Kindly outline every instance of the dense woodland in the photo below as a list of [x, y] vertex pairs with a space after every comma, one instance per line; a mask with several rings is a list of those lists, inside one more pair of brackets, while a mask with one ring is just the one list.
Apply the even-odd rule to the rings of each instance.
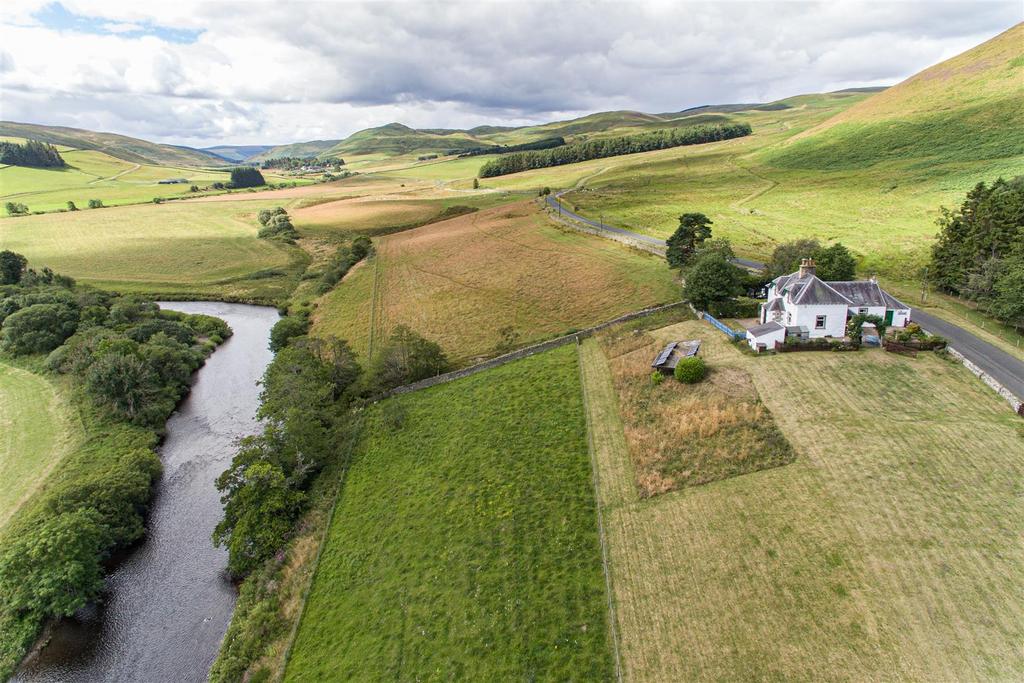
[[260, 170], [253, 167], [236, 167], [231, 170], [230, 188], [243, 188], [263, 186], [266, 182]]
[[84, 434], [83, 443], [70, 453], [48, 487], [9, 524], [0, 543], [0, 675], [17, 660], [47, 618], [69, 615], [101, 595], [105, 563], [112, 553], [143, 536], [143, 515], [161, 465], [154, 448], [165, 421], [188, 390], [191, 376], [214, 347], [232, 332], [221, 319], [159, 310], [154, 302], [82, 286], [47, 269], [33, 270], [19, 253], [0, 251], [0, 350], [12, 362], [38, 371], [74, 377], [72, 382], [54, 381], [71, 392]]
[[333, 158], [329, 160], [322, 160], [314, 156], [299, 157], [289, 156], [283, 156], [270, 159], [263, 161], [260, 165], [262, 169], [298, 170], [305, 167], [331, 167], [338, 171], [345, 163], [343, 159], [339, 158]]
[[964, 296], [976, 302], [995, 317], [1018, 328], [1024, 327], [1024, 175], [1007, 181], [1001, 178], [990, 184], [980, 183], [968, 193], [960, 207], [954, 210], [944, 209], [938, 221], [940, 229], [937, 242], [933, 248], [930, 279], [945, 291]]
[[701, 125], [576, 143], [544, 150], [507, 154], [483, 164], [478, 174], [482, 178], [498, 176], [534, 169], [575, 163], [595, 159], [730, 139], [751, 134], [752, 130], [748, 123], [733, 123], [721, 125]]
[[34, 140], [29, 140], [23, 144], [8, 142], [0, 142], [0, 164], [20, 166], [46, 168], [59, 168], [67, 165], [56, 148], [52, 145]]
[[491, 154], [502, 154], [529, 151], [549, 149], [562, 146], [566, 144], [565, 138], [559, 136], [539, 140], [532, 142], [513, 145], [501, 145], [481, 147], [468, 150], [459, 154], [459, 158]]

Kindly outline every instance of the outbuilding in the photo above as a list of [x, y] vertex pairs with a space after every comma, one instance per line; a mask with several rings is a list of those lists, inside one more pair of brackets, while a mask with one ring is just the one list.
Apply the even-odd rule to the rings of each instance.
[[652, 363], [652, 367], [656, 370], [664, 374], [672, 374], [680, 359], [697, 355], [701, 344], [701, 340], [688, 340], [671, 342], [665, 346]]
[[753, 350], [760, 352], [767, 350], [774, 350], [777, 343], [780, 344], [785, 341], [786, 333], [786, 328], [782, 325], [774, 321], [769, 322], [749, 328], [746, 333], [746, 338], [748, 343]]

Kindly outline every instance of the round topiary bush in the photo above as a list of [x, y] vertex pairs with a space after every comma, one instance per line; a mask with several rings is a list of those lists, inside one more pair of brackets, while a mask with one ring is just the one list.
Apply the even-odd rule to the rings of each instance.
[[680, 359], [674, 370], [674, 375], [677, 380], [684, 383], [691, 384], [697, 383], [704, 379], [706, 372], [706, 365], [702, 357], [689, 357]]

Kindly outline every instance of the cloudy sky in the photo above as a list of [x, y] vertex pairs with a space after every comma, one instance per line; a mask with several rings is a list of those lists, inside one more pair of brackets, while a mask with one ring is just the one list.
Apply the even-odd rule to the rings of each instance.
[[1021, 0], [922, 2], [581, 2], [349, 2], [137, 0], [3, 0], [0, 4], [0, 119], [112, 131], [159, 141], [195, 145], [273, 143], [341, 137], [363, 128], [398, 121], [417, 127], [469, 127], [481, 124], [520, 124], [568, 118], [595, 111], [625, 108], [660, 113], [708, 103], [768, 101], [796, 94], [896, 82], [929, 65], [970, 48], [1024, 19]]

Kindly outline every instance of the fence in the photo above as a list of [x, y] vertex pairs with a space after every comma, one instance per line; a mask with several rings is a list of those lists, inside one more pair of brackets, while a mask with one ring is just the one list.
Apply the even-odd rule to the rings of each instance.
[[598, 325], [553, 339], [535, 344], [494, 358], [469, 367], [439, 375], [393, 389], [379, 398], [408, 393], [465, 377], [526, 357], [571, 343], [575, 343], [596, 333], [614, 325], [649, 316], [664, 311], [687, 306], [686, 302], [675, 302], [632, 312]]
[[734, 340], [741, 340], [746, 338], [745, 332], [738, 332], [733, 330], [706, 312], [704, 312], [698, 315], [710, 323], [715, 327]]

